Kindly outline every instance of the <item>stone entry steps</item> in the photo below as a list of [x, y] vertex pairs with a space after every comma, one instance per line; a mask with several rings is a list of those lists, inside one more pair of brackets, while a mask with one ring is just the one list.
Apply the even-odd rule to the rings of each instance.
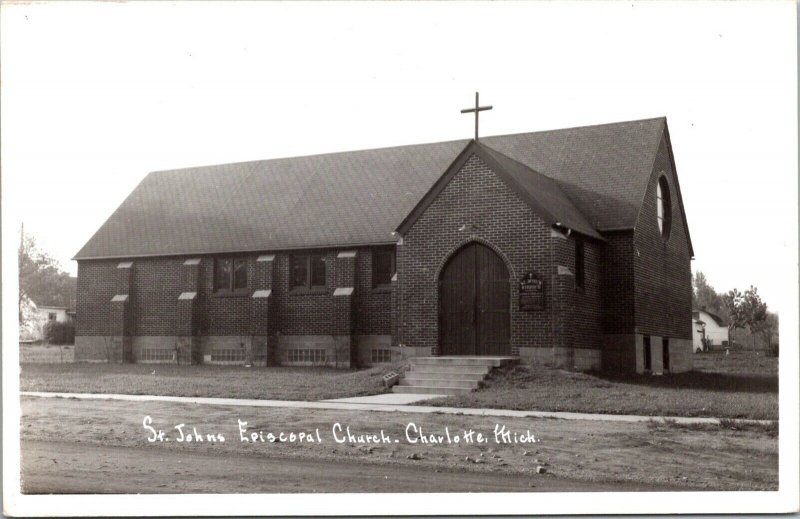
[[397, 385], [393, 386], [392, 391], [396, 393], [439, 394], [454, 395], [468, 393], [478, 388], [492, 369], [518, 362], [518, 357], [448, 356], [446, 357], [413, 357], [409, 359], [411, 367]]

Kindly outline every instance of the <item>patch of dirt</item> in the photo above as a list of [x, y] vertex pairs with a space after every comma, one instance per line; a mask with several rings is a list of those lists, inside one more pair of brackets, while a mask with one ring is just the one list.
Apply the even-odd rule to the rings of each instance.
[[410, 465], [372, 465], [349, 460], [332, 463], [313, 460], [235, 455], [218, 452], [200, 451], [187, 452], [145, 447], [120, 447], [35, 441], [25, 441], [23, 445], [23, 492], [28, 494], [55, 493], [294, 493], [429, 492], [433, 490], [438, 492], [625, 491], [676, 490], [672, 487], [662, 488], [647, 485], [596, 483], [533, 475], [523, 478], [509, 474], [465, 472]]
[[[329, 464], [350, 461], [382, 468], [412, 466], [420, 469], [531, 477], [540, 465], [547, 468], [547, 477], [604, 484], [674, 487], [684, 490], [777, 490], [778, 440], [758, 431], [652, 429], [646, 424], [523, 418], [501, 418], [435, 414], [211, 406], [162, 402], [134, 402], [54, 399], [23, 397], [22, 436], [24, 443], [54, 441], [91, 446], [130, 448], [165, 456], [199, 454], [248, 457], [259, 460], [276, 458], [315, 461]], [[238, 420], [248, 421], [248, 431], [320, 433], [322, 443], [278, 442], [240, 442]], [[427, 435], [458, 435], [470, 430], [482, 433], [492, 440], [485, 443], [410, 443], [405, 436], [410, 423]], [[348, 425], [354, 436], [386, 434], [392, 442], [360, 444], [355, 441], [334, 442], [332, 427], [338, 423], [343, 431]], [[196, 427], [200, 435], [224, 433], [227, 442], [178, 443], [175, 439], [177, 423], [190, 432]], [[498, 425], [520, 434], [530, 431], [537, 439], [537, 443], [495, 443], [493, 431]], [[152, 416], [152, 425], [174, 438], [171, 442], [150, 443], [142, 418]], [[730, 467], [743, 467], [738, 473]]]

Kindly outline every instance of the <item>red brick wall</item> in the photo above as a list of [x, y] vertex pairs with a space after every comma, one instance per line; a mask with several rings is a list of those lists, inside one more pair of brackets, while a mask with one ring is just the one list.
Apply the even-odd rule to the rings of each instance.
[[112, 296], [116, 295], [115, 284], [115, 279], [118, 261], [78, 261], [78, 271], [76, 313], [77, 317], [76, 328], [76, 335], [106, 336], [111, 334], [109, 319]]
[[[603, 317], [602, 304], [603, 274], [601, 268], [603, 257], [604, 245], [588, 238], [584, 238], [584, 289], [576, 288], [574, 298], [573, 321], [574, 325], [573, 338], [573, 347], [582, 348], [600, 349], [602, 341], [602, 327]], [[571, 251], [569, 267], [574, 270], [575, 266], [574, 262], [575, 240], [574, 234], [569, 241], [569, 247]]]
[[355, 324], [355, 335], [388, 335], [392, 333], [391, 326], [392, 315], [391, 300], [391, 289], [381, 288], [373, 288], [372, 277], [372, 253], [370, 249], [361, 249], [356, 258]]
[[[177, 301], [181, 291], [185, 257], [133, 259], [132, 319], [131, 334], [138, 336], [171, 336], [177, 333]], [[328, 335], [332, 333], [333, 291], [336, 287], [336, 251], [325, 251], [327, 291], [321, 293], [289, 293], [289, 253], [275, 254], [270, 311], [271, 332], [286, 335]], [[246, 336], [250, 334], [249, 324], [253, 290], [263, 286], [263, 276], [257, 268], [257, 254], [248, 255], [248, 294], [243, 296], [220, 296], [213, 293], [213, 257], [203, 257], [198, 270], [198, 327], [201, 335]], [[115, 278], [120, 260], [83, 260], [78, 265], [77, 328], [76, 335], [109, 335], [108, 320], [111, 299], [115, 294]], [[355, 334], [389, 335], [391, 331], [391, 291], [376, 291], [372, 290], [371, 249], [360, 248], [356, 257]]]
[[[511, 337], [512, 353], [516, 353], [520, 347], [552, 347], [552, 276], [554, 272], [552, 257], [550, 228], [523, 202], [476, 156], [472, 156], [407, 232], [402, 245], [398, 247], [398, 303], [400, 308], [399, 341], [409, 347], [436, 348], [438, 343], [438, 273], [450, 255], [464, 244], [474, 239], [490, 246], [505, 259], [511, 278]], [[518, 312], [518, 282], [522, 274], [530, 269], [538, 273], [545, 279], [546, 310], [534, 312]], [[463, 224], [477, 226], [476, 230], [458, 231]]]
[[[638, 333], [674, 338], [691, 339], [691, 299], [692, 295], [690, 257], [687, 235], [681, 212], [674, 174], [669, 157], [666, 140], [662, 139], [637, 223], [634, 238], [635, 325]], [[662, 173], [669, 182], [672, 213], [671, 231], [667, 240], [662, 237], [658, 228], [656, 206], [656, 186]]]
[[[247, 256], [248, 264], [248, 292], [244, 295], [222, 295], [214, 293], [214, 262], [212, 257], [206, 257], [201, 260], [199, 271], [198, 288], [198, 318], [200, 334], [215, 336], [248, 336], [250, 332], [249, 322], [251, 313], [252, 293], [258, 282], [257, 275], [256, 261], [258, 254]], [[140, 331], [139, 335], [151, 335]], [[138, 262], [133, 266], [138, 267]]]
[[[550, 296], [553, 319], [553, 346], [557, 348], [573, 348], [575, 339], [575, 322], [574, 315], [576, 308], [575, 300], [576, 290], [573, 273], [574, 273], [574, 241], [559, 233], [554, 235], [551, 233], [552, 260], [554, 273], [551, 277], [551, 285]], [[562, 358], [557, 364], [563, 361], [568, 365], [572, 363], [563, 358], [566, 353], [560, 350], [559, 354]], [[559, 266], [568, 269], [570, 273], [559, 273]], [[572, 355], [566, 352], [567, 358]]]
[[604, 334], [633, 334], [635, 323], [634, 311], [635, 307], [634, 286], [634, 254], [633, 231], [625, 231], [603, 234], [607, 241], [604, 245], [601, 256], [603, 265], [602, 286], [602, 329]]
[[133, 275], [132, 284], [134, 292], [131, 296], [131, 306], [133, 320], [131, 333], [135, 336], [142, 335], [168, 336], [177, 334], [175, 323], [178, 297], [181, 292], [181, 270], [184, 258], [154, 258], [146, 260], [133, 260]]

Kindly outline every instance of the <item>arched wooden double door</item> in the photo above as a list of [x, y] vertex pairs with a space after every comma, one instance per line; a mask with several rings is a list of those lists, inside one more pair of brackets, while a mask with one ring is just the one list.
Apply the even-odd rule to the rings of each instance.
[[510, 292], [509, 273], [502, 259], [491, 248], [476, 242], [471, 242], [456, 252], [441, 271], [439, 282], [439, 342], [441, 355], [510, 355]]

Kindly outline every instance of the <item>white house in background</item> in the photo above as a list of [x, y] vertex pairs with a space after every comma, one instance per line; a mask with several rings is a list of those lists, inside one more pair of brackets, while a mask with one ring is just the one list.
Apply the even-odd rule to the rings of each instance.
[[40, 341], [44, 339], [44, 328], [48, 322], [52, 321], [69, 323], [73, 321], [75, 312], [64, 306], [54, 306], [36, 305], [36, 325], [30, 340], [36, 341]]
[[37, 305], [37, 309], [41, 320], [47, 322], [51, 321], [64, 322], [70, 322], [72, 318], [69, 314], [69, 308], [60, 306], [51, 306]]
[[[693, 310], [692, 315], [693, 343], [693, 349], [695, 352], [704, 351], [713, 347], [727, 346], [729, 343], [729, 331], [726, 323], [722, 318], [717, 315], [704, 310]], [[707, 348], [703, 342], [704, 337], [706, 340]]]

